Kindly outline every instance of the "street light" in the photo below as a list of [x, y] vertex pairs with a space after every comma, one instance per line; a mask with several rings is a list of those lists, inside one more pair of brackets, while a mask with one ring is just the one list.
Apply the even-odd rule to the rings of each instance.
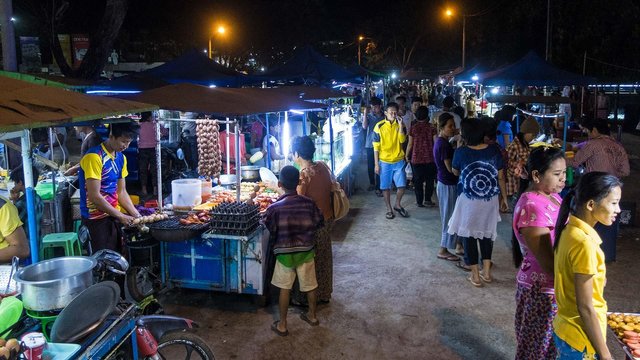
[[[463, 29], [462, 30], [462, 69], [466, 68], [465, 67], [465, 58], [466, 30], [466, 19], [467, 15], [463, 14], [460, 14], [462, 18]], [[451, 18], [455, 16], [455, 12], [450, 8], [447, 8], [444, 13], [446, 17]]]
[[364, 35], [359, 35], [358, 38], [358, 65], [361, 65], [361, 45], [362, 41], [367, 39], [370, 40], [371, 40], [371, 38], [363, 36]]
[[[212, 39], [215, 34], [211, 34], [209, 37], [208, 49], [209, 59], [212, 59]], [[221, 35], [223, 35], [226, 33], [226, 29], [224, 26], [220, 25], [216, 30], [217, 33]]]

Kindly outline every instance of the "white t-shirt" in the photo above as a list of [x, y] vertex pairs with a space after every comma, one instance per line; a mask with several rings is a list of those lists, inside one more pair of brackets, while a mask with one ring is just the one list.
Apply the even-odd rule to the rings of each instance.
[[407, 135], [410, 130], [412, 121], [415, 120], [415, 116], [412, 112], [411, 110], [407, 110], [405, 114], [402, 119], [407, 132]]
[[269, 137], [265, 136], [263, 140], [263, 151], [265, 151], [265, 156], [266, 154], [267, 149], [268, 151], [268, 145], [271, 144], [274, 146], [276, 152], [279, 154], [281, 153], [279, 142], [273, 135], [269, 135]]

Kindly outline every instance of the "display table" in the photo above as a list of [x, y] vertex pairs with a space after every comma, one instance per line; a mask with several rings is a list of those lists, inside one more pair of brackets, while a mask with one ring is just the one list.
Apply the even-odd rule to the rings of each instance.
[[196, 238], [190, 240], [177, 242], [163, 242], [161, 246], [161, 256], [162, 280], [165, 285], [187, 288], [210, 290], [231, 293], [249, 294], [261, 296], [265, 295], [265, 279], [267, 268], [267, 255], [268, 238], [262, 236], [264, 228], [260, 227], [248, 236], [217, 235], [214, 230], [209, 231]]

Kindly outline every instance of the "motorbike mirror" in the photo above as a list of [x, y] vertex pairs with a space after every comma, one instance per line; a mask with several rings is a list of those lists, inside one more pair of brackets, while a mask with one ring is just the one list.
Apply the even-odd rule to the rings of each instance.
[[184, 160], [185, 158], [183, 150], [180, 148], [178, 148], [176, 152], [176, 154], [179, 160]]

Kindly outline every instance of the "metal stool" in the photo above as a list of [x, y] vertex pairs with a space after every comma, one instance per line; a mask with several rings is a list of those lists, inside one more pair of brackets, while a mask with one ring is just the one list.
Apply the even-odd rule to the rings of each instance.
[[66, 233], [54, 233], [45, 235], [42, 240], [42, 244], [40, 252], [40, 259], [48, 259], [54, 257], [53, 252], [53, 248], [60, 247], [64, 249], [65, 256], [78, 256], [82, 255], [82, 249], [76, 233], [72, 232], [68, 232]]

